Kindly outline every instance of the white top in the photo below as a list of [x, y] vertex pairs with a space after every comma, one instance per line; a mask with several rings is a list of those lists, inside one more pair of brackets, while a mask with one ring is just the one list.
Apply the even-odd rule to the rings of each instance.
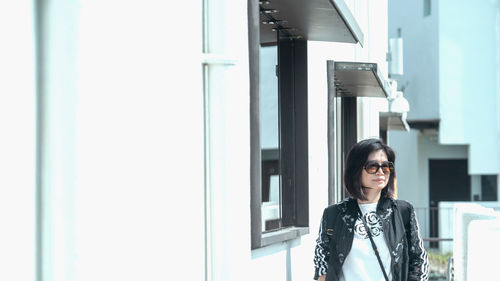
[[[385, 281], [384, 276], [381, 269], [367, 233], [362, 221], [359, 217], [355, 224], [353, 244], [351, 250], [346, 258], [342, 268], [343, 276], [339, 279], [342, 281]], [[359, 204], [362, 213], [368, 226], [371, 230], [372, 235], [379, 252], [380, 257], [390, 281], [392, 277], [390, 268], [391, 258], [384, 236], [382, 226], [380, 219], [376, 214], [377, 203], [370, 203], [366, 204]]]

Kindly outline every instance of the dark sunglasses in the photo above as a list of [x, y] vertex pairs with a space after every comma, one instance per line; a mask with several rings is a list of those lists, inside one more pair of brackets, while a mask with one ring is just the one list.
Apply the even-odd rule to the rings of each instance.
[[368, 174], [373, 174], [377, 173], [380, 168], [382, 168], [382, 172], [387, 175], [394, 171], [394, 164], [391, 162], [387, 161], [383, 162], [380, 164], [376, 161], [367, 161], [363, 168], [365, 169]]

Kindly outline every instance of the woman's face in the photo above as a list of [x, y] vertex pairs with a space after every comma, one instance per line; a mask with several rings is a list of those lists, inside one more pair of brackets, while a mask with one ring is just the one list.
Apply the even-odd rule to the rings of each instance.
[[[380, 167], [374, 174], [369, 174], [364, 168], [362, 171], [361, 180], [362, 186], [369, 189], [382, 190], [388, 184], [390, 173], [384, 174]], [[378, 150], [369, 154], [367, 161], [375, 161], [380, 164], [389, 160], [384, 150]]]

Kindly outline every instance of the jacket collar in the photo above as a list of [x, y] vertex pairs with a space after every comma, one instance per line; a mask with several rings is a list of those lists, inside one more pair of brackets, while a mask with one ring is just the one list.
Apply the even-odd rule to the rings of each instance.
[[[351, 197], [349, 197], [343, 201], [345, 207], [343, 208], [343, 212], [347, 215], [351, 216], [352, 217], [357, 217], [358, 215], [358, 203], [356, 199]], [[395, 205], [395, 202], [393, 198], [387, 198], [383, 197], [385, 198], [380, 198], [380, 199], [377, 205], [377, 209], [376, 210], [377, 214], [382, 215], [386, 213], [388, 209], [392, 209], [393, 205]]]
[[[348, 232], [353, 233], [356, 221], [359, 216], [358, 208], [359, 209], [357, 200], [353, 198], [347, 198], [340, 202], [338, 206], [339, 206], [341, 218], [345, 225]], [[394, 199], [390, 198], [381, 198], [378, 203], [376, 213], [381, 218], [383, 223], [387, 223], [391, 217], [394, 209], [393, 207], [395, 203]]]

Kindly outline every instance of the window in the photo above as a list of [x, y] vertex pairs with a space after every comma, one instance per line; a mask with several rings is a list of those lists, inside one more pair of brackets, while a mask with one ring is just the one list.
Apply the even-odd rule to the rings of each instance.
[[327, 138], [328, 146], [328, 203], [333, 204], [343, 199], [346, 195], [343, 186], [343, 170], [344, 160], [343, 156], [345, 153], [343, 152], [342, 129], [344, 126], [344, 131], [348, 131], [345, 128], [348, 123], [348, 126], [355, 125], [355, 120], [351, 120], [352, 122], [347, 123], [349, 120], [344, 120], [346, 116], [346, 106], [349, 103], [342, 103], [342, 98], [337, 96], [336, 90], [328, 90], [328, 124], [327, 122], [328, 132]]
[[430, 16], [431, 14], [431, 0], [425, 0], [423, 1], [424, 6], [423, 9], [424, 13], [424, 17]]
[[251, 115], [251, 187], [252, 249], [295, 238], [308, 232], [308, 138], [307, 115], [307, 41], [287, 36], [287, 32], [281, 32], [278, 27], [276, 31], [276, 42], [268, 42], [261, 44], [260, 29], [263, 24], [259, 17], [259, 7], [249, 0], [249, 28]]
[[497, 187], [497, 175], [482, 175], [481, 178], [481, 200], [484, 201], [496, 201], [498, 200]]

